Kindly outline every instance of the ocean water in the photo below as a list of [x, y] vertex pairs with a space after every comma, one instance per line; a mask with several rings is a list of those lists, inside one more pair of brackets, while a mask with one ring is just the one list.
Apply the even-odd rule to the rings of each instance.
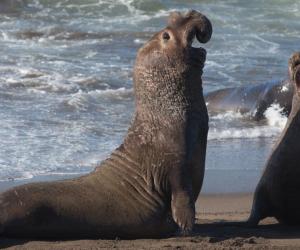
[[[208, 53], [203, 78], [203, 86], [205, 92], [227, 87], [264, 83], [268, 81], [281, 80], [287, 78], [287, 61], [291, 54], [299, 49], [299, 35], [300, 2], [289, 0], [259, 1], [225, 0], [221, 1], [203, 0], [175, 0], [39, 0], [1, 0], [0, 5], [0, 176], [0, 181], [29, 180], [45, 176], [70, 176], [89, 172], [117, 146], [121, 143], [133, 114], [132, 68], [138, 48], [151, 37], [154, 32], [164, 28], [168, 14], [172, 10], [185, 11], [189, 9], [196, 9], [207, 15], [213, 24], [214, 30], [212, 40], [204, 46]], [[266, 111], [266, 119], [258, 123], [250, 120], [249, 115], [229, 112], [210, 115], [210, 124], [204, 192], [244, 192], [253, 191], [273, 144], [283, 128], [286, 121], [280, 114], [281, 107], [274, 105]]]

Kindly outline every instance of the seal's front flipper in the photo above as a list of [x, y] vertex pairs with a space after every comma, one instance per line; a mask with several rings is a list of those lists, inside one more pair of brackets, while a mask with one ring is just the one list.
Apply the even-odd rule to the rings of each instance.
[[260, 182], [262, 183], [259, 183], [255, 191], [251, 212], [250, 216], [246, 222], [246, 226], [249, 227], [255, 227], [259, 224], [260, 220], [261, 220], [271, 215], [270, 208], [270, 204], [266, 190], [264, 183], [265, 182]]
[[180, 234], [184, 236], [190, 235], [192, 233], [195, 220], [195, 207], [194, 203], [191, 198], [191, 197], [192, 196], [185, 192], [182, 192], [178, 193], [172, 194], [172, 203], [171, 201], [172, 216], [177, 225], [179, 226], [180, 230]]
[[189, 170], [189, 168], [181, 167], [183, 166], [179, 164], [173, 167], [172, 171], [169, 177], [171, 189], [171, 208], [172, 216], [175, 222], [178, 226], [180, 230], [181, 235], [188, 235], [192, 233], [193, 228], [195, 220], [195, 203], [193, 198], [192, 185]]
[[252, 206], [251, 213], [247, 221], [237, 221], [229, 222], [231, 221], [219, 222], [215, 225], [222, 226], [243, 227], [248, 228], [253, 228], [258, 226], [260, 220], [264, 219], [269, 213], [269, 207], [266, 193], [263, 185], [259, 184], [256, 190], [254, 197]]
[[258, 206], [254, 203], [250, 216], [246, 222], [244, 222], [246, 228], [247, 227], [252, 228], [257, 226], [258, 225], [260, 220], [266, 217], [264, 216], [262, 216], [260, 212], [256, 206]]

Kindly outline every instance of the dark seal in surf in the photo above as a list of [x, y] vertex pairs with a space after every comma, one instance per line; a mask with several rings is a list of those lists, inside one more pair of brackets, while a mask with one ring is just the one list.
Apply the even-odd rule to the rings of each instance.
[[219, 112], [230, 111], [244, 113], [248, 113], [253, 120], [259, 121], [265, 118], [265, 111], [273, 105], [278, 104], [282, 109], [282, 115], [288, 116], [291, 110], [292, 102], [293, 90], [294, 92], [293, 83], [289, 80], [285, 80], [283, 81], [272, 81], [262, 84], [256, 84], [238, 87], [227, 88], [214, 91], [210, 92], [205, 95], [205, 98], [209, 112]]

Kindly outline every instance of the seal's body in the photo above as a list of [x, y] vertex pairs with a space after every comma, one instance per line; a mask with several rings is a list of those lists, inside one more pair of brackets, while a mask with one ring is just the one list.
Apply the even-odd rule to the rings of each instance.
[[195, 35], [200, 42], [206, 42], [211, 38], [212, 28], [208, 18], [195, 11], [190, 11], [184, 15], [176, 12], [170, 15], [167, 28], [157, 33], [139, 50], [134, 71], [134, 83], [136, 106], [134, 118], [122, 145], [118, 148], [91, 174], [76, 179], [45, 183], [30, 184], [14, 188], [0, 195], [0, 234], [4, 236], [46, 238], [78, 238], [83, 237], [116, 238], [162, 237], [179, 229], [184, 233], [189, 233], [193, 227], [195, 215], [194, 205], [202, 185], [204, 170], [208, 125], [208, 116], [202, 92], [202, 69], [204, 65], [206, 52], [201, 48], [193, 48], [191, 45]]
[[277, 218], [279, 222], [290, 224], [300, 224], [300, 139], [300, 53], [296, 53], [290, 58], [289, 65], [290, 79], [294, 86], [294, 93], [291, 112], [288, 119], [286, 126], [269, 159], [267, 163], [263, 174], [255, 192], [252, 211], [247, 224], [253, 226], [257, 225], [261, 219], [271, 216]]

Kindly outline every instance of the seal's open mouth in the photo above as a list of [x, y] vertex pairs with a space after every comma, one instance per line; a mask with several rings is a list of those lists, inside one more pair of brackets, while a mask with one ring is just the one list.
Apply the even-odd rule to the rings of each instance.
[[295, 69], [294, 76], [293, 78], [295, 79], [293, 79], [295, 82], [298, 88], [300, 87], [300, 63], [298, 64], [297, 65]]
[[195, 10], [191, 10], [184, 15], [176, 12], [170, 15], [169, 21], [169, 25], [177, 29], [182, 31], [182, 37], [185, 44], [189, 51], [189, 57], [192, 64], [203, 67], [206, 57], [206, 50], [201, 47], [193, 47], [193, 42], [196, 38], [200, 43], [205, 43], [209, 41], [211, 37], [212, 33], [212, 26], [209, 20], [203, 15]]
[[289, 62], [289, 71], [291, 80], [294, 81], [298, 88], [300, 87], [300, 52], [296, 53], [294, 53]]

